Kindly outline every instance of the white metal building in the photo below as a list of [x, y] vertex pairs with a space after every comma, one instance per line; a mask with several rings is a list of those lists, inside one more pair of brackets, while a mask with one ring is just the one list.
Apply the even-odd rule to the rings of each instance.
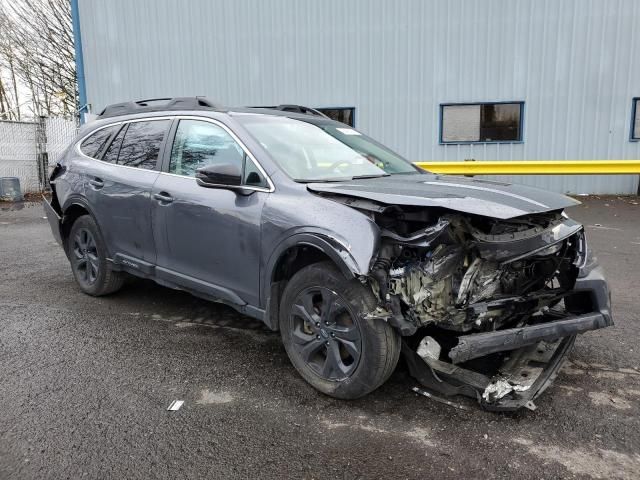
[[[81, 102], [97, 113], [108, 103], [159, 97], [205, 95], [231, 106], [294, 104], [338, 110], [329, 113], [354, 122], [356, 127], [413, 160], [545, 160], [640, 159], [640, 105], [635, 109], [640, 90], [640, 0], [348, 0], [72, 0], [80, 77]], [[612, 176], [556, 176], [520, 177], [514, 180], [570, 193], [637, 193], [638, 175]]]

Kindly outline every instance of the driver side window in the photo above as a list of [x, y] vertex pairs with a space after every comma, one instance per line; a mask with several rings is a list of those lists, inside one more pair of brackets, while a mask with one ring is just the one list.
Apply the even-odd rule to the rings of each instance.
[[242, 170], [244, 159], [244, 151], [225, 130], [217, 125], [207, 122], [195, 120], [180, 120], [172, 147], [169, 168], [169, 173], [194, 177], [198, 168], [217, 163], [226, 164], [235, 164]]

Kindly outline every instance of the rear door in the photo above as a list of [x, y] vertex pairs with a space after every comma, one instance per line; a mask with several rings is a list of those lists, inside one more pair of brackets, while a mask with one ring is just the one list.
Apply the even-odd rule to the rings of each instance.
[[[152, 190], [152, 210], [158, 256], [156, 272], [158, 277], [233, 303], [258, 305], [261, 238], [261, 216], [263, 205], [272, 188], [266, 175], [248, 150], [226, 126], [217, 121], [192, 118], [183, 118], [178, 120], [172, 142], [167, 145], [166, 173], [161, 173]], [[199, 187], [195, 178], [196, 169], [213, 163], [232, 163], [242, 168], [245, 188], [244, 192], [220, 188]]]
[[149, 272], [156, 259], [156, 253], [151, 223], [150, 199], [151, 189], [158, 176], [159, 170], [159, 158], [171, 123], [170, 119], [146, 119], [124, 123], [103, 154], [100, 162], [96, 162], [91, 171], [87, 172], [87, 195], [110, 253], [116, 262], [145, 273]]

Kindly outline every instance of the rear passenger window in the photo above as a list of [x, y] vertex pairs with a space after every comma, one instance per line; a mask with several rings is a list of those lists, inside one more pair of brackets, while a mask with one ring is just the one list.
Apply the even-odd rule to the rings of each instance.
[[117, 164], [151, 170], [155, 169], [162, 142], [170, 123], [170, 120], [158, 120], [156, 121], [132, 122], [129, 125], [119, 150]]
[[80, 144], [80, 151], [87, 156], [94, 158], [98, 158], [99, 153], [106, 142], [110, 137], [119, 127], [119, 125], [113, 125], [100, 129], [89, 136]]

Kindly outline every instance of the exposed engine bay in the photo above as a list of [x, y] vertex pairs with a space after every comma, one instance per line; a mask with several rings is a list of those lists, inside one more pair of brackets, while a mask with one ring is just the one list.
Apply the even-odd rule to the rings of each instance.
[[371, 270], [374, 287], [383, 309], [398, 321], [407, 321], [416, 328], [436, 324], [442, 328], [459, 332], [488, 331], [526, 321], [540, 309], [553, 306], [573, 287], [577, 273], [576, 263], [580, 257], [581, 226], [557, 213], [541, 214], [509, 220], [501, 220], [452, 214], [443, 215], [430, 225], [416, 229], [421, 220], [429, 221], [428, 214], [413, 212], [391, 215], [386, 212], [377, 216], [376, 221], [382, 228], [382, 244], [377, 258]]
[[378, 307], [368, 317], [386, 320], [403, 335], [403, 354], [412, 376], [427, 390], [423, 393], [430, 398], [464, 395], [474, 398], [486, 409], [497, 410], [536, 409], [533, 401], [553, 380], [572, 347], [577, 334], [612, 325], [606, 283], [597, 268], [586, 267], [589, 257], [582, 225], [570, 219], [560, 210], [500, 219], [437, 208], [385, 205], [366, 199], [333, 197], [338, 201], [367, 214], [380, 228], [380, 246], [366, 279], [378, 301]]

